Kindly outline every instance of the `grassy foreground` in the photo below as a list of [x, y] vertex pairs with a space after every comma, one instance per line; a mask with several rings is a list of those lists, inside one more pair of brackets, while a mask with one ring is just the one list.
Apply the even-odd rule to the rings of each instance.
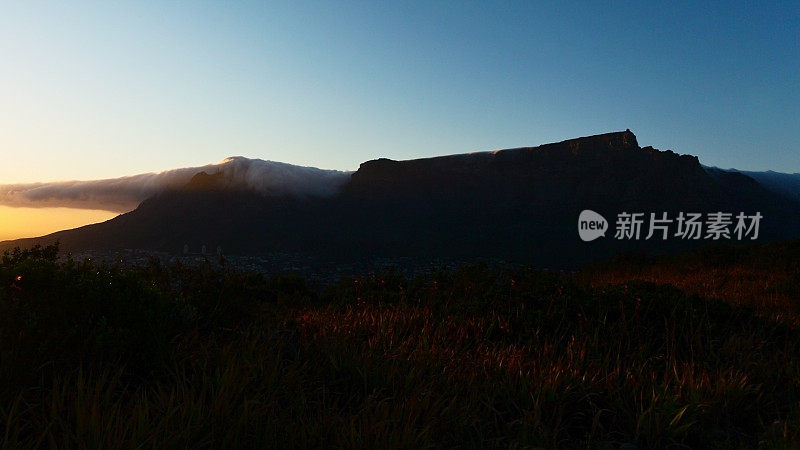
[[57, 248], [38, 248], [6, 254], [0, 264], [0, 448], [187, 448], [336, 447], [357, 448], [495, 447], [511, 448], [793, 448], [800, 444], [800, 246], [797, 242], [745, 248], [718, 248], [675, 257], [651, 260], [627, 258], [572, 274], [475, 266], [409, 279], [390, 273], [349, 280], [321, 290], [291, 275], [271, 279], [210, 267], [164, 266], [155, 262], [146, 267], [128, 268], [57, 259]]

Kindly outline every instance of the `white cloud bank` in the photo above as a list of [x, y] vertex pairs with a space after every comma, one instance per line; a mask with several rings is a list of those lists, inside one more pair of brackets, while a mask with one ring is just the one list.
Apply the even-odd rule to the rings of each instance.
[[218, 163], [200, 167], [176, 169], [157, 173], [149, 173], [112, 179], [5, 185], [0, 185], [0, 205], [16, 207], [65, 207], [83, 209], [95, 209], [119, 212], [131, 211], [143, 200], [166, 189], [183, 187], [198, 173], [205, 172], [211, 176], [221, 172], [228, 185], [253, 189], [266, 195], [327, 196], [334, 195], [349, 178], [351, 172], [321, 169], [241, 157], [229, 157]]

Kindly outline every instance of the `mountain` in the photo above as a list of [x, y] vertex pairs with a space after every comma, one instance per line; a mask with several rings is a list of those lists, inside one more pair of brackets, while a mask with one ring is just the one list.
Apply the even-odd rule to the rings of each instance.
[[768, 189], [774, 192], [785, 196], [795, 200], [800, 201], [800, 173], [793, 173], [793, 174], [770, 171], [757, 172], [755, 171], [742, 171], [735, 169], [729, 169], [725, 170], [714, 167], [706, 167], [707, 170], [718, 170], [740, 173], [754, 179]]
[[[237, 183], [227, 174], [199, 172], [185, 186], [165, 190], [145, 200], [134, 210], [108, 221], [39, 238], [3, 243], [6, 247], [58, 240], [69, 251], [112, 251], [116, 249], [142, 249], [180, 254], [185, 246], [192, 249], [221, 247], [228, 255], [298, 254], [336, 263], [406, 258], [416, 261], [494, 259], [562, 268], [572, 268], [625, 251], [668, 253], [708, 244], [709, 240], [647, 239], [646, 222], [640, 240], [614, 239], [614, 225], [619, 213], [667, 213], [673, 220], [680, 212], [761, 214], [759, 241], [800, 237], [800, 202], [777, 194], [746, 174], [703, 168], [696, 157], [639, 146], [635, 135], [628, 130], [532, 147], [402, 161], [379, 159], [363, 163], [334, 194], [325, 196], [264, 193], [247, 184]], [[610, 228], [605, 237], [587, 243], [580, 239], [577, 230], [578, 214], [588, 208], [606, 217]]]

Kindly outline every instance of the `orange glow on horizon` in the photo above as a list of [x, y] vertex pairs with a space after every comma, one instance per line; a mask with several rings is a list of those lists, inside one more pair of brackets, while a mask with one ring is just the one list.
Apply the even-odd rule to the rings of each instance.
[[0, 241], [31, 237], [36, 237], [67, 229], [74, 228], [111, 219], [120, 213], [98, 210], [88, 210], [68, 208], [14, 208], [6, 206], [0, 206]]

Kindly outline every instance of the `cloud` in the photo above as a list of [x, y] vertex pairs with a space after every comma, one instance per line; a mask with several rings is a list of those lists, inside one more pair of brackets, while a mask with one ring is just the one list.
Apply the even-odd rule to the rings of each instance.
[[211, 175], [220, 173], [228, 185], [253, 189], [266, 195], [327, 196], [334, 195], [349, 178], [351, 172], [297, 166], [284, 163], [239, 157], [229, 157], [219, 163], [199, 167], [175, 169], [158, 173], [149, 173], [112, 179], [5, 185], [0, 185], [0, 205], [16, 207], [66, 207], [82, 209], [95, 209], [119, 212], [132, 211], [142, 200], [167, 189], [176, 189], [185, 186], [197, 173], [204, 172]]

